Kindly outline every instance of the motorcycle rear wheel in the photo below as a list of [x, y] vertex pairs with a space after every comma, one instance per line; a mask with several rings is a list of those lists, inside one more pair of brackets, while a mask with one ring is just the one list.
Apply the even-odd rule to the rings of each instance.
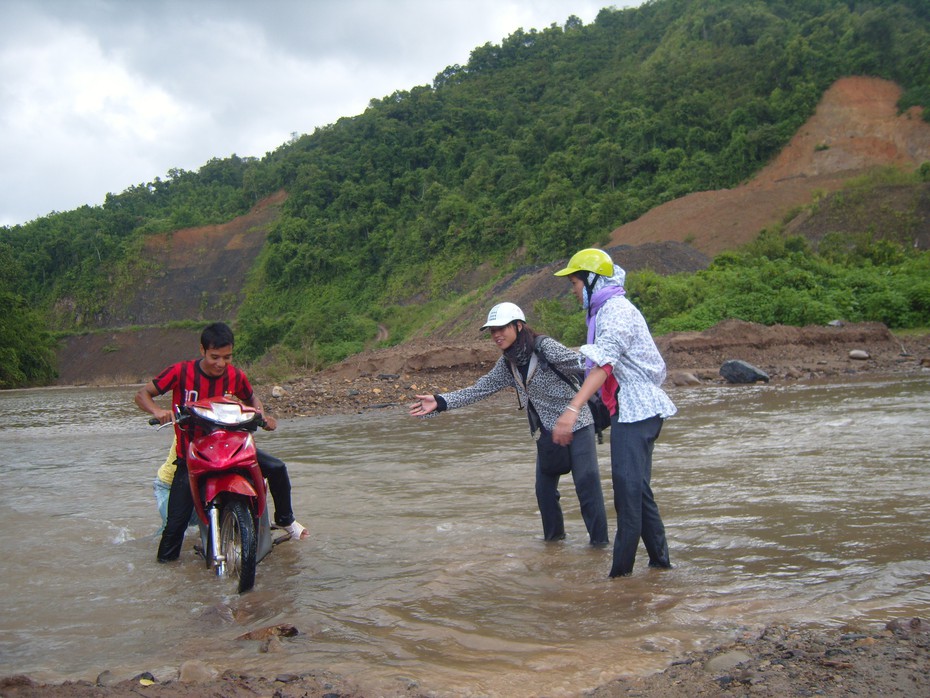
[[237, 580], [239, 594], [248, 591], [254, 587], [257, 561], [257, 529], [250, 508], [244, 500], [232, 499], [223, 508], [220, 524], [220, 553], [226, 557], [225, 571], [228, 578]]

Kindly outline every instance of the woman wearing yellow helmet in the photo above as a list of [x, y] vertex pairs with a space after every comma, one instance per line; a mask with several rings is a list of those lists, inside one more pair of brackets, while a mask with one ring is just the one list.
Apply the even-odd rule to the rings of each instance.
[[587, 249], [576, 253], [556, 276], [569, 276], [575, 295], [587, 311], [588, 342], [579, 349], [587, 360], [587, 375], [580, 389], [556, 423], [552, 439], [558, 444], [570, 443], [577, 410], [598, 390], [612, 414], [611, 441], [611, 462], [614, 499], [618, 520], [610, 577], [626, 576], [632, 573], [638, 544], [641, 537], [649, 555], [649, 567], [667, 568], [671, 566], [664, 527], [651, 487], [652, 453], [665, 419], [678, 411], [661, 387], [666, 375], [666, 367], [642, 315], [624, 295], [625, 272], [603, 250]]

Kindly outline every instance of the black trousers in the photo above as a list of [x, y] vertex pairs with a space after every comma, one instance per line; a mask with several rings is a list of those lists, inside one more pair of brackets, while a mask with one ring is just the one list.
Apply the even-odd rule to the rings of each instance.
[[[168, 503], [166, 521], [158, 549], [157, 558], [161, 563], [177, 559], [180, 555], [184, 537], [194, 506], [193, 496], [191, 491], [186, 460], [178, 458], [176, 462], [178, 467], [171, 485]], [[257, 460], [263, 476], [268, 480], [268, 488], [271, 493], [275, 508], [274, 520], [278, 526], [287, 526], [295, 520], [291, 503], [291, 487], [285, 462], [257, 448]]]
[[669, 554], [664, 526], [651, 487], [652, 459], [654, 446], [663, 425], [663, 419], [658, 416], [634, 423], [619, 422], [614, 415], [611, 431], [611, 456], [614, 502], [618, 520], [618, 528], [614, 543], [613, 560], [610, 577], [625, 576], [632, 573], [639, 541], [641, 538], [649, 556], [649, 565], [653, 567], [670, 567]]

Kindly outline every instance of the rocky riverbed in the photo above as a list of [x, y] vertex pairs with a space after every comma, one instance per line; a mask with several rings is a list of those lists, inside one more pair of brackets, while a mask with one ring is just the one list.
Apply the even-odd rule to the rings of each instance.
[[[729, 360], [741, 360], [763, 371], [772, 382], [783, 382], [852, 379], [875, 374], [913, 374], [930, 370], [930, 335], [897, 336], [880, 322], [807, 327], [773, 326], [730, 320], [703, 332], [674, 333], [658, 337], [656, 341], [668, 366], [667, 385], [727, 384], [720, 374], [720, 365]], [[438, 393], [465, 387], [491, 368], [501, 353], [488, 339], [465, 343], [420, 342], [382, 349], [354, 356], [321, 372], [300, 376], [276, 386], [268, 384], [257, 387], [263, 400], [279, 417], [342, 413], [409, 404], [417, 393]]]
[[[745, 631], [729, 643], [701, 653], [688, 654], [673, 661], [665, 671], [643, 677], [619, 677], [591, 691], [577, 693], [588, 698], [616, 698], [627, 695], [642, 698], [692, 698], [696, 696], [759, 696], [768, 697], [805, 696], [904, 696], [911, 697], [930, 696], [930, 624], [919, 618], [890, 620], [884, 627], [845, 626], [830, 628], [804, 628], [775, 626]], [[177, 676], [157, 682], [147, 671], [134, 677], [118, 679], [102, 668], [97, 681], [68, 682], [54, 685], [42, 684], [22, 675], [0, 679], [0, 694], [5, 698], [45, 697], [56, 698], [112, 698], [126, 696], [156, 696], [160, 698], [190, 698], [206, 696], [229, 698], [253, 698], [258, 695], [279, 698], [367, 698], [371, 694], [347, 677], [332, 675], [323, 669], [309, 667], [305, 673], [257, 676], [228, 671], [217, 677], [211, 669], [195, 661], [178, 668]], [[440, 689], [425, 690], [413, 684], [390, 695], [399, 698], [437, 698], [448, 695]]]

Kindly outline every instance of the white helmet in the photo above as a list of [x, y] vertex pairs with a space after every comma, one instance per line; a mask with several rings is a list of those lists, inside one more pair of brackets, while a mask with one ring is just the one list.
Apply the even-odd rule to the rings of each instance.
[[509, 302], [503, 302], [492, 307], [488, 314], [485, 325], [481, 327], [481, 331], [494, 327], [502, 327], [516, 320], [526, 322], [525, 316], [520, 307], [513, 303]]

